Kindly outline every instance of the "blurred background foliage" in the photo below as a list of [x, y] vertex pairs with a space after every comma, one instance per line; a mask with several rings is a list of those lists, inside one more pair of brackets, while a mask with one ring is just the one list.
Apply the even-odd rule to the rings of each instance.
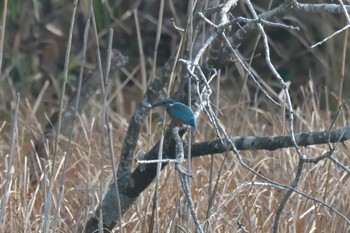
[[[3, 74], [0, 79], [0, 120], [9, 120], [11, 105], [14, 101], [14, 89], [30, 102], [34, 102], [45, 83], [49, 82], [48, 88], [41, 104], [39, 114], [44, 112], [48, 115], [57, 110], [58, 104], [58, 98], [61, 94], [62, 84], [62, 76], [68, 31], [71, 19], [73, 1], [63, 0], [10, 0], [8, 4], [7, 19], [4, 46]], [[284, 29], [266, 27], [270, 42], [272, 61], [285, 79], [291, 82], [291, 93], [296, 107], [300, 101], [304, 101], [306, 96], [300, 87], [307, 89], [311, 79], [317, 86], [321, 107], [327, 102], [337, 103], [340, 91], [342, 59], [343, 50], [347, 52], [349, 47], [345, 42], [348, 36], [342, 33], [331, 39], [326, 43], [311, 50], [309, 47], [345, 25], [344, 16], [326, 13], [313, 15], [301, 13], [296, 15], [273, 20], [300, 27], [300, 31], [288, 31]], [[141, 80], [140, 61], [140, 51], [136, 32], [135, 13], [138, 17], [146, 64], [148, 82], [152, 77], [152, 67], [160, 68], [168, 58], [175, 50], [180, 40], [180, 33], [172, 26], [171, 18], [175, 19], [175, 24], [182, 28], [186, 25], [188, 6], [186, 1], [165, 1], [162, 34], [159, 47], [156, 64], [154, 64], [153, 57], [159, 10], [159, 1], [153, 0], [144, 1], [106, 0], [95, 0], [93, 4], [97, 27], [100, 36], [99, 41], [102, 52], [106, 51], [108, 28], [114, 28], [114, 47], [119, 49], [131, 59], [127, 69], [134, 77], [122, 91], [125, 99], [131, 98], [136, 100], [141, 96], [140, 88], [136, 84]], [[66, 91], [67, 98], [75, 91], [82, 51], [83, 32], [88, 15], [89, 0], [80, 0], [73, 39], [68, 85]], [[243, 42], [238, 50], [248, 60], [252, 58], [252, 66], [261, 79], [273, 88], [277, 93], [279, 89], [265, 63], [262, 43], [256, 43], [258, 36], [253, 35]], [[240, 95], [240, 91], [245, 80], [245, 75], [236, 63], [232, 63], [225, 67], [221, 81], [227, 92], [236, 96]], [[91, 31], [87, 60], [86, 70], [89, 71], [96, 68], [96, 42]], [[263, 12], [280, 4], [283, 0], [253, 0], [257, 12]], [[232, 12], [232, 16], [239, 16], [250, 17], [249, 12], [243, 1], [239, 1], [237, 6]], [[251, 96], [250, 103], [255, 102], [260, 93], [253, 82], [248, 79], [247, 86]], [[349, 98], [349, 83], [347, 80], [344, 84], [343, 98]], [[121, 73], [118, 77], [122, 81], [126, 79], [125, 74]], [[315, 1], [311, 3], [325, 2], [330, 3], [334, 1]], [[197, 42], [200, 47], [203, 40], [199, 38]], [[130, 109], [123, 114], [130, 114]], [[348, 62], [344, 70], [348, 70]], [[302, 1], [308, 4], [312, 1]], [[239, 29], [238, 25], [232, 29]], [[4, 1], [0, 1], [2, 7]], [[118, 82], [111, 85], [118, 85]]]
[[[68, 33], [73, 7], [72, 0], [8, 0], [7, 18], [4, 45], [4, 54], [0, 84], [0, 152], [8, 151], [11, 120], [15, 103], [16, 91], [21, 93], [19, 117], [18, 155], [15, 160], [14, 199], [8, 209], [13, 213], [9, 226], [18, 225], [21, 231], [10, 228], [10, 232], [23, 232], [25, 227], [33, 223], [33, 229], [39, 229], [43, 220], [41, 191], [37, 197], [30, 192], [21, 197], [26, 168], [25, 158], [32, 150], [31, 140], [35, 138], [37, 131], [41, 133], [49, 118], [59, 107], [59, 99], [62, 94], [63, 72]], [[265, 26], [270, 45], [272, 62], [286, 81], [290, 81], [290, 91], [294, 107], [301, 111], [295, 111], [296, 132], [328, 129], [334, 118], [330, 117], [329, 110], [336, 112], [340, 99], [347, 101], [350, 96], [349, 86], [348, 37], [347, 30], [314, 49], [309, 48], [347, 24], [342, 14], [313, 14], [299, 13], [271, 21], [300, 27], [299, 32]], [[143, 0], [94, 0], [94, 11], [102, 56], [106, 57], [107, 40], [109, 27], [114, 29], [113, 46], [130, 58], [127, 67], [111, 75], [108, 89], [111, 93], [110, 113], [113, 126], [115, 151], [120, 151], [130, 115], [143, 93], [146, 85], [152, 80], [153, 68], [157, 71], [176, 50], [182, 35], [172, 26], [171, 17], [179, 28], [185, 28], [188, 18], [188, 1], [165, 0], [162, 30], [156, 62], [154, 56], [160, 0]], [[223, 67], [218, 85], [213, 87], [213, 98], [219, 93], [220, 103], [218, 107], [223, 114], [220, 119], [232, 135], [280, 135], [286, 133], [286, 124], [283, 114], [270, 103], [234, 59], [232, 63]], [[65, 186], [65, 206], [62, 210], [61, 225], [66, 229], [61, 232], [68, 232], [76, 222], [86, 204], [91, 206], [85, 210], [90, 214], [95, 208], [97, 192], [102, 186], [98, 180], [90, 177], [99, 177], [101, 158], [110, 166], [107, 156], [100, 156], [100, 146], [90, 155], [90, 149], [101, 135], [94, 117], [101, 108], [101, 102], [92, 99], [79, 119], [84, 131], [76, 141], [76, 153], [72, 153]], [[263, 215], [271, 216], [271, 204], [276, 207], [283, 192], [274, 193], [263, 187], [264, 191], [256, 189], [238, 197], [228, 208], [233, 215], [222, 214], [223, 222], [212, 222], [213, 227], [222, 226], [221, 232], [234, 232], [235, 227], [231, 215], [242, 219], [261, 231], [262, 224], [256, 224], [256, 205]], [[322, 189], [325, 202], [333, 203], [335, 199], [345, 214], [348, 195], [341, 196], [340, 188], [347, 187], [343, 182], [345, 175], [333, 166], [321, 164], [315, 169], [312, 164], [305, 177], [304, 185], [310, 193]], [[262, 174], [271, 175], [282, 183], [290, 182], [290, 175], [295, 173], [296, 160], [292, 159], [292, 153], [289, 149], [281, 152], [244, 152], [245, 160]], [[237, 50], [252, 69], [272, 97], [276, 98], [281, 90], [266, 65], [262, 38], [253, 33], [245, 39]], [[82, 55], [83, 33], [89, 10], [89, 0], [80, 0], [74, 30], [65, 98], [66, 102], [76, 89]], [[212, 181], [207, 172], [214, 167], [212, 175], [222, 166], [220, 157], [209, 157], [193, 161], [199, 169], [191, 186], [199, 198], [198, 207], [203, 209], [208, 190], [206, 183]], [[230, 197], [242, 180], [250, 179], [250, 175], [237, 167], [234, 159], [225, 160], [227, 171], [218, 182], [224, 186], [218, 188], [221, 197]], [[296, 202], [290, 202], [291, 215], [285, 214], [285, 222], [310, 229], [314, 226], [308, 218], [312, 206], [302, 203], [303, 199], [296, 196]], [[165, 215], [164, 228], [171, 222], [169, 215], [174, 209], [174, 193], [179, 192], [174, 169], [167, 169], [164, 184], [171, 189], [163, 193], [164, 200], [160, 214]], [[91, 26], [84, 77], [97, 67], [96, 41]], [[199, 117], [200, 132], [195, 135], [198, 141], [210, 140], [218, 136], [206, 117]], [[139, 148], [134, 155], [141, 155], [156, 142], [161, 130], [152, 130], [152, 134], [144, 133], [139, 139]], [[143, 216], [139, 226], [133, 218], [130, 228], [144, 226], [153, 218], [148, 215], [152, 201], [145, 201], [143, 207], [132, 209], [132, 216]], [[322, 220], [329, 215], [326, 208], [324, 213], [315, 211], [316, 225], [321, 229], [331, 229], [328, 224], [342, 227], [338, 218], [330, 217], [332, 224]], [[259, 14], [280, 5], [284, 0], [251, 0]], [[241, 16], [251, 18], [250, 12], [242, 0], [231, 12], [233, 17]], [[207, 25], [193, 45], [197, 50], [212, 30]], [[306, 154], [323, 154], [326, 147], [309, 147], [304, 149]], [[137, 35], [136, 16], [138, 20], [144, 58], [140, 56], [140, 48]], [[303, 0], [304, 3], [335, 3], [330, 1]], [[145, 61], [146, 80], [143, 80], [141, 58]], [[27, 215], [28, 203], [35, 203], [34, 211]], [[215, 7], [219, 1], [209, 1], [207, 8]], [[240, 29], [242, 25], [233, 25], [231, 34]], [[146, 196], [143, 200], [153, 200], [152, 190]], [[344, 68], [344, 86], [341, 92], [343, 64]], [[105, 172], [106, 178], [111, 179], [111, 171]], [[298, 213], [304, 213], [301, 217], [295, 214], [295, 205]], [[4, 2], [0, 0], [0, 15]], [[4, 162], [2, 171], [8, 170]], [[347, 160], [348, 150], [342, 159]], [[32, 110], [37, 103], [38, 110]]]

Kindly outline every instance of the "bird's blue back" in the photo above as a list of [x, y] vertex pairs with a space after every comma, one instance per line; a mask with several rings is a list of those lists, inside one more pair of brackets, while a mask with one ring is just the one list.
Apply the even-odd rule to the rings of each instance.
[[184, 124], [189, 125], [195, 128], [196, 130], [197, 126], [197, 125], [195, 117], [193, 112], [188, 106], [178, 102], [176, 102], [165, 107], [169, 115], [177, 121], [178, 121]]

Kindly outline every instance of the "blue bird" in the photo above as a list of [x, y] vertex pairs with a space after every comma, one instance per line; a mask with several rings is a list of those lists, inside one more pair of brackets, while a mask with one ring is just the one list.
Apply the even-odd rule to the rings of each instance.
[[186, 105], [182, 103], [174, 101], [173, 99], [167, 98], [168, 99], [164, 99], [159, 102], [152, 105], [152, 107], [156, 107], [161, 106], [165, 107], [166, 110], [169, 116], [170, 116], [177, 126], [188, 125], [192, 126], [195, 129], [197, 129], [197, 124], [196, 119], [192, 110]]

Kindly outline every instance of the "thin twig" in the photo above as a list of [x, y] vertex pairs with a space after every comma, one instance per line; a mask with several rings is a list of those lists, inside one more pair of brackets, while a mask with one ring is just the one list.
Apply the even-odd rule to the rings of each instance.
[[16, 105], [14, 113], [12, 118], [10, 136], [10, 149], [9, 153], [7, 157], [7, 168], [6, 179], [5, 184], [3, 188], [3, 194], [1, 199], [0, 220], [0, 224], [2, 225], [2, 229], [4, 229], [6, 216], [6, 210], [7, 210], [6, 206], [8, 202], [10, 192], [10, 188], [12, 180], [13, 153], [14, 151], [15, 142], [16, 134], [18, 131], [17, 127], [19, 102], [20, 102], [20, 95], [21, 94], [17, 93], [16, 98]]
[[92, 6], [92, 0], [90, 0], [89, 10], [88, 17], [85, 27], [84, 31], [83, 46], [83, 55], [80, 67], [79, 77], [77, 87], [77, 94], [76, 92], [77, 97], [75, 101], [75, 105], [73, 109], [73, 120], [71, 130], [69, 134], [69, 137], [66, 149], [64, 155], [64, 164], [63, 166], [61, 178], [59, 186], [59, 194], [57, 202], [57, 207], [55, 212], [55, 216], [53, 220], [52, 227], [52, 231], [55, 232], [59, 215], [64, 192], [64, 185], [68, 163], [68, 158], [71, 152], [71, 148], [74, 132], [73, 128], [75, 120], [78, 114], [78, 112], [81, 90], [83, 77], [84, 69], [86, 58], [86, 54], [88, 42], [88, 38], [90, 25]]
[[47, 212], [44, 216], [44, 227], [43, 232], [46, 233], [49, 231], [49, 223], [50, 221], [49, 212], [51, 209], [51, 200], [52, 192], [54, 184], [53, 182], [55, 175], [55, 170], [57, 155], [58, 153], [59, 137], [61, 129], [62, 115], [64, 107], [64, 100], [66, 84], [67, 83], [69, 66], [71, 49], [72, 43], [73, 31], [75, 23], [75, 19], [78, 2], [78, 0], [75, 0], [74, 2], [72, 15], [70, 27], [68, 36], [64, 67], [63, 78], [62, 91], [61, 95], [59, 111], [58, 116], [58, 120], [56, 132], [54, 142], [53, 157], [52, 162], [51, 177], [49, 185], [48, 195], [49, 199], [49, 203], [45, 203]]
[[182, 187], [185, 194], [187, 203], [194, 222], [196, 227], [196, 231], [201, 233], [205, 233], [204, 232], [199, 221], [196, 213], [194, 207], [192, 199], [191, 194], [190, 188], [188, 180], [189, 176], [188, 173], [184, 172], [182, 168], [181, 167], [182, 162], [184, 159], [184, 152], [183, 143], [180, 137], [178, 132], [179, 128], [178, 127], [174, 127], [172, 133], [173, 131], [173, 135], [176, 142], [176, 151], [177, 159], [180, 161], [174, 165], [179, 174], [180, 178]]
[[0, 38], [0, 76], [1, 78], [2, 71], [3, 53], [4, 40], [6, 28], [6, 24], [7, 10], [8, 0], [4, 0], [3, 3], [2, 19], [1, 26], [0, 31], [1, 29]]

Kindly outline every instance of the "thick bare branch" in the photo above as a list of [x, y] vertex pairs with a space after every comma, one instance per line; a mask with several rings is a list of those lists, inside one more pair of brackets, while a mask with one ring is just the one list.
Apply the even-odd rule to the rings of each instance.
[[[267, 150], [271, 151], [284, 148], [293, 147], [294, 145], [291, 136], [269, 136], [265, 137], [251, 136], [243, 136], [241, 137], [235, 137], [231, 138], [232, 143], [236, 146], [237, 150]], [[330, 131], [314, 132], [295, 134], [295, 140], [298, 146], [302, 146], [304, 147], [312, 145], [327, 144], [328, 142], [333, 143], [343, 142], [350, 139], [350, 129], [347, 125], [346, 127]], [[223, 140], [216, 140], [194, 144], [192, 146], [192, 156], [200, 156], [209, 154], [222, 153], [226, 151], [231, 150], [228, 143]]]

